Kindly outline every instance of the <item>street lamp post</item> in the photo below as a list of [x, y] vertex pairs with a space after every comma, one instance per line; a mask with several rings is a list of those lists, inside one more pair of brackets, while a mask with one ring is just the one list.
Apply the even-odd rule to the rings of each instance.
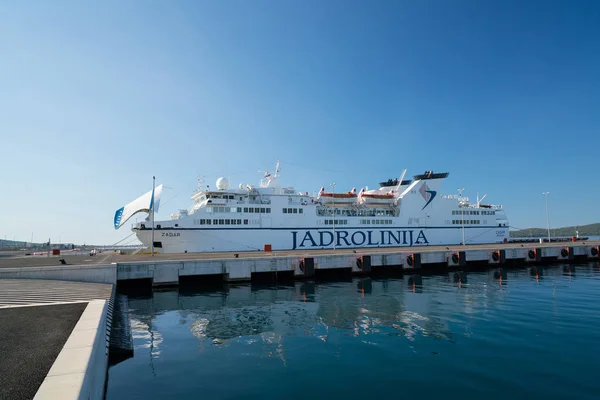
[[459, 205], [461, 209], [461, 215], [462, 219], [461, 223], [462, 227], [462, 244], [464, 247], [465, 243], [465, 239], [464, 222], [464, 217], [463, 202], [463, 198], [462, 194], [465, 189], [463, 188], [459, 188], [461, 189], [458, 189], [460, 195], [459, 200]]
[[154, 222], [154, 200], [155, 180], [155, 176], [153, 176], [153, 186], [151, 202], [151, 211], [152, 225], [151, 242], [152, 240], [151, 249], [151, 255], [153, 258], [154, 254], [154, 229], [155, 231]]
[[550, 244], [551, 240], [550, 227], [549, 218], [548, 199], [548, 194], [549, 196], [550, 192], [544, 192], [541, 194], [545, 195], [546, 207], [547, 224], [548, 236], [548, 241]]
[[335, 204], [335, 183], [330, 184], [330, 185], [332, 188], [332, 195], [333, 215], [333, 249], [336, 250], [336, 246], [335, 227], [335, 217], [336, 213]]

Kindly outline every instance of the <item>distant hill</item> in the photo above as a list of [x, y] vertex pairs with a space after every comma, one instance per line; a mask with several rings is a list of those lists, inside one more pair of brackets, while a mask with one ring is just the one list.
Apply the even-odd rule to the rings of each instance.
[[[573, 226], [558, 228], [551, 228], [551, 236], [555, 237], [560, 236], [567, 237], [576, 235], [576, 231], [578, 231], [580, 236], [600, 236], [600, 223], [588, 224], [590, 225]], [[548, 233], [547, 228], [529, 228], [509, 232], [510, 238], [535, 237], [545, 237]]]

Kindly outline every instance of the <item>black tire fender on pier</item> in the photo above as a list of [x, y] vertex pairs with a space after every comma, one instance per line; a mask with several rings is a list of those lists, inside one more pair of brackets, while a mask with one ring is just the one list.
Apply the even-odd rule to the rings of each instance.
[[567, 249], [563, 248], [560, 253], [563, 258], [568, 256], [569, 253]]
[[451, 258], [453, 263], [456, 264], [458, 264], [459, 260], [459, 255], [455, 253], [453, 253]]

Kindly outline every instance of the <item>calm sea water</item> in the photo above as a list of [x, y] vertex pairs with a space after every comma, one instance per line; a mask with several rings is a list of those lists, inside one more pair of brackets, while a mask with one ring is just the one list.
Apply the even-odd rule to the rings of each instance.
[[403, 398], [416, 395], [422, 398], [487, 398], [596, 399], [600, 397], [600, 268], [595, 264], [514, 270], [498, 270], [385, 280], [355, 279], [351, 281], [323, 283], [304, 282], [279, 287], [233, 286], [210, 292], [179, 291], [156, 292], [150, 297], [129, 299], [135, 349], [135, 357], [110, 368], [106, 399], [200, 398], [205, 399], [328, 399]]

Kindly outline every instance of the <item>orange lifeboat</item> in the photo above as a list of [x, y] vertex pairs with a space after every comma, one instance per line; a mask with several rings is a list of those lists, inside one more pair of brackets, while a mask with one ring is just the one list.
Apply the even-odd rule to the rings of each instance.
[[322, 187], [319, 192], [318, 196], [318, 200], [319, 200], [326, 204], [340, 204], [338, 205], [347, 204], [352, 204], [356, 203], [358, 196], [354, 187], [351, 191], [345, 193], [341, 193], [325, 192], [324, 188]]
[[374, 205], [389, 204], [393, 203], [395, 198], [394, 191], [388, 192], [383, 192], [380, 190], [376, 190], [366, 191], [362, 188], [359, 194], [359, 203], [365, 205]]

